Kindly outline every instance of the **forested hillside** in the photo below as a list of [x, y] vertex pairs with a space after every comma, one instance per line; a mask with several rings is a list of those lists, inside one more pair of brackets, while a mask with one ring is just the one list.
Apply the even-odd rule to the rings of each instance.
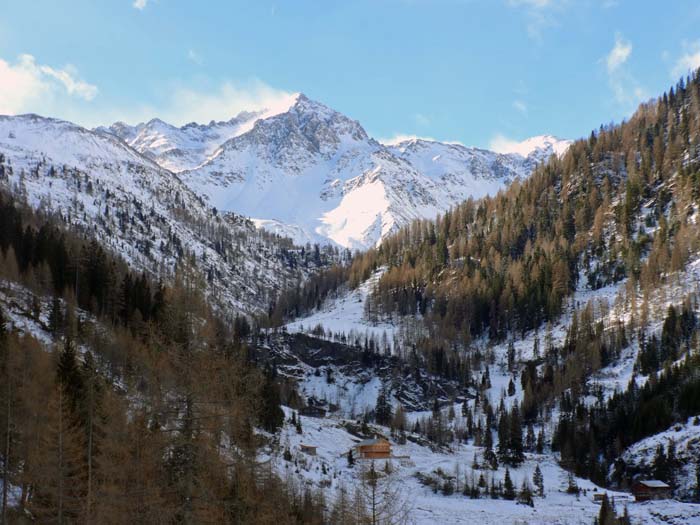
[[244, 318], [225, 324], [204, 301], [202, 277], [184, 260], [172, 283], [155, 283], [101, 248], [98, 243], [55, 225], [48, 217], [31, 212], [4, 193], [0, 197], [0, 409], [3, 470], [2, 516], [7, 522], [68, 523], [265, 523], [296, 522], [316, 511], [309, 501], [303, 511], [301, 499], [257, 459], [256, 451], [262, 442], [256, 428], [275, 431], [283, 420], [278, 389], [270, 373], [255, 366], [242, 339], [251, 332]]
[[432, 345], [426, 352], [442, 347], [467, 346], [471, 340], [485, 335], [497, 342], [558, 319], [564, 302], [577, 287], [597, 288], [629, 278], [629, 288], [646, 295], [672, 272], [682, 270], [690, 255], [697, 252], [699, 240], [696, 217], [700, 195], [700, 80], [697, 74], [681, 82], [657, 100], [643, 105], [626, 123], [597, 129], [588, 139], [575, 142], [561, 159], [553, 156], [528, 179], [515, 183], [491, 199], [469, 200], [432, 221], [416, 221], [375, 248], [357, 256], [349, 267], [324, 271], [299, 291], [283, 296], [277, 305], [280, 314], [291, 318], [307, 310], [344, 282], [354, 289], [380, 267], [387, 267], [372, 295], [372, 306], [380, 316], [421, 314]]
[[[658, 98], [642, 105], [627, 122], [604, 126], [572, 144], [564, 156], [550, 158], [527, 179], [516, 182], [494, 197], [467, 201], [432, 221], [417, 221], [388, 238], [378, 247], [356, 256], [349, 266], [329, 269], [279, 298], [270, 322], [307, 315], [311, 324], [319, 307], [379, 274], [364, 305], [365, 319], [401, 326], [392, 351], [432, 373], [460, 381], [467, 390], [477, 391], [476, 403], [464, 407], [469, 429], [457, 436], [482, 444], [488, 428], [499, 435], [499, 459], [518, 464], [525, 432], [532, 437], [542, 428], [544, 448], [551, 446], [565, 467], [600, 484], [627, 488], [640, 473], [672, 482], [678, 458], [662, 446], [653, 465], [627, 465], [622, 456], [628, 446], [700, 414], [700, 398], [697, 263], [700, 244], [700, 72], [695, 72]], [[479, 393], [492, 388], [488, 373], [502, 359], [507, 372], [499, 406], [479, 404]], [[413, 429], [440, 443], [455, 439], [438, 410], [426, 428]], [[617, 372], [616, 393], [599, 382]], [[676, 486], [682, 497], [694, 497], [692, 484]], [[683, 465], [694, 464], [694, 448], [683, 451]], [[553, 416], [558, 428], [550, 436], [544, 432]], [[695, 476], [692, 465], [684, 476]]]

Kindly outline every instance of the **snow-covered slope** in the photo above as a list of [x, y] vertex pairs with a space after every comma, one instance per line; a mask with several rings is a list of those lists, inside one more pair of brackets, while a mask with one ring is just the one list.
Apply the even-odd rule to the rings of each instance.
[[35, 208], [42, 208], [57, 215], [66, 223], [93, 236], [136, 268], [166, 278], [188, 254], [208, 280], [209, 291], [218, 303], [237, 311], [256, 311], [265, 307], [280, 287], [303, 276], [303, 266], [291, 264], [294, 254], [279, 240], [259, 230], [248, 220], [232, 214], [218, 214], [176, 176], [140, 154], [113, 135], [90, 131], [68, 122], [31, 115], [0, 117], [0, 184]]
[[[484, 448], [473, 444], [457, 443], [448, 448], [431, 448], [411, 438], [402, 443], [391, 438], [388, 427], [372, 426], [372, 430], [389, 438], [394, 458], [387, 460], [376, 460], [375, 468], [382, 473], [382, 486], [398, 514], [405, 512], [409, 522], [417, 525], [448, 524], [464, 524], [485, 525], [516, 524], [581, 525], [594, 523], [600, 511], [600, 503], [594, 501], [595, 495], [605, 493], [615, 502], [618, 516], [627, 508], [633, 525], [700, 524], [700, 505], [669, 500], [633, 504], [630, 494], [606, 490], [585, 479], [573, 478], [581, 494], [567, 494], [569, 480], [567, 472], [548, 454], [527, 453], [525, 462], [519, 467], [510, 469], [509, 475], [518, 489], [524, 482], [531, 483], [534, 471], [538, 466], [543, 474], [543, 496], [535, 496], [532, 507], [512, 501], [482, 497], [474, 499], [463, 494], [464, 486], [474, 483], [483, 475], [488, 485], [502, 483], [505, 476], [505, 467], [492, 471], [483, 467], [473, 468], [474, 458], [481, 458]], [[317, 418], [294, 415], [300, 421], [301, 434], [290, 423], [292, 411], [285, 408], [287, 419], [278, 442], [264, 457], [285, 478], [301, 478], [306, 486], [326, 488], [325, 495], [331, 506], [343, 493], [351, 499], [362, 482], [362, 475], [370, 466], [358, 459], [353, 466], [348, 465], [347, 453], [362, 439], [349, 431], [353, 422], [338, 418]], [[316, 455], [308, 455], [302, 451], [302, 445], [316, 447]], [[446, 481], [452, 485], [453, 493], [446, 495], [442, 489]], [[435, 489], [420, 480], [434, 480], [439, 482]], [[292, 460], [284, 460], [283, 451], [289, 451]], [[456, 424], [463, 424], [457, 415]]]
[[257, 119], [268, 118], [285, 110], [294, 102], [295, 98], [291, 98], [287, 101], [281, 101], [279, 108], [254, 111], [244, 111], [227, 121], [213, 121], [208, 124], [189, 123], [181, 127], [177, 127], [156, 118], [146, 123], [131, 126], [123, 122], [117, 122], [108, 127], [98, 127], [96, 131], [115, 135], [142, 154], [154, 160], [161, 166], [174, 172], [195, 168], [210, 158], [222, 143], [251, 129]]
[[432, 218], [470, 196], [476, 198], [496, 192], [514, 178], [527, 176], [545, 158], [568, 147], [568, 142], [548, 137], [535, 139], [527, 152], [504, 154], [417, 139], [386, 147], [370, 137], [359, 123], [324, 105], [299, 94], [293, 97], [286, 112], [243, 113], [231, 121], [200, 126], [194, 123], [179, 129], [156, 120], [132, 128], [118, 122], [107, 129], [166, 168], [179, 172], [184, 182], [198, 194], [206, 196], [214, 207], [252, 217], [262, 226], [290, 236], [298, 242], [330, 242], [349, 248], [368, 248], [399, 227], [417, 218]]
[[552, 155], [562, 156], [571, 144], [572, 141], [559, 139], [551, 135], [540, 135], [532, 137], [521, 142], [508, 143], [499, 149], [499, 152], [505, 154], [514, 154], [535, 160], [539, 162], [547, 159]]

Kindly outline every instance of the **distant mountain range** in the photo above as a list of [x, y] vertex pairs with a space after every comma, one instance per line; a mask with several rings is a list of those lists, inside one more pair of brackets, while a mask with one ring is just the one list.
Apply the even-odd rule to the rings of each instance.
[[562, 154], [571, 142], [548, 136], [535, 137], [517, 145], [513, 152], [504, 154], [456, 144], [417, 139], [386, 145], [370, 137], [359, 123], [324, 105], [298, 94], [290, 97], [286, 111], [243, 112], [230, 120], [203, 125], [192, 123], [178, 128], [157, 119], [133, 126], [119, 122], [95, 131], [115, 135], [144, 156], [178, 175], [185, 184], [220, 210], [236, 212], [250, 217], [260, 226], [293, 239], [299, 244], [310, 242], [331, 243], [353, 249], [363, 249], [376, 244], [389, 233], [417, 218], [431, 218], [471, 196], [475, 198], [494, 193], [515, 178], [528, 176], [536, 165], [554, 154]]
[[321, 261], [300, 256], [288, 240], [278, 238], [256, 228], [252, 222], [237, 214], [218, 213], [175, 175], [113, 135], [88, 130], [69, 122], [32, 115], [0, 116], [0, 186], [35, 209], [41, 209], [58, 217], [60, 221], [96, 240], [129, 263], [132, 268], [167, 280], [183, 261], [192, 261], [206, 278], [212, 302], [233, 312], [263, 312], [281, 289], [295, 283], [317, 269]]

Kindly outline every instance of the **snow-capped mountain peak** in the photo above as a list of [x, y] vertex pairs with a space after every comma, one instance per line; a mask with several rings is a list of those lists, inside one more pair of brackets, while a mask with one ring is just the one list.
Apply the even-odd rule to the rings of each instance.
[[560, 155], [570, 144], [547, 134], [511, 145], [509, 151], [496, 152], [415, 137], [389, 146], [371, 138], [359, 122], [299, 92], [286, 97], [269, 109], [241, 112], [231, 119], [202, 124], [193, 122], [178, 127], [157, 117], [134, 126], [121, 122], [93, 130], [115, 145], [128, 150], [142, 163], [147, 161], [176, 174], [192, 190], [218, 209], [247, 215], [266, 228], [291, 237], [299, 243], [313, 242], [330, 243], [354, 249], [373, 246], [390, 233], [416, 219], [432, 218], [467, 198], [493, 194], [513, 179], [528, 176], [537, 165], [553, 154]]
[[498, 140], [495, 148], [499, 153], [508, 154], [516, 154], [526, 158], [536, 156], [544, 159], [552, 155], [561, 156], [568, 148], [573, 141], [560, 139], [554, 136], [545, 134], [531, 137], [520, 142], [516, 142], [507, 140]]
[[535, 137], [524, 142], [513, 152], [500, 153], [415, 137], [389, 146], [370, 137], [359, 122], [301, 93], [295, 93], [270, 110], [241, 113], [229, 121], [211, 122], [207, 125], [192, 123], [179, 128], [156, 119], [134, 127], [117, 122], [107, 130], [162, 166], [179, 174], [185, 183], [219, 209], [248, 215], [261, 225], [275, 232], [288, 235], [298, 242], [328, 242], [351, 248], [368, 248], [398, 228], [417, 218], [431, 218], [469, 197], [479, 197], [496, 192], [511, 180], [528, 175], [538, 163], [568, 147], [568, 143], [549, 136]]
[[117, 122], [108, 127], [98, 127], [96, 131], [115, 135], [142, 154], [154, 160], [163, 167], [175, 173], [200, 166], [218, 151], [221, 145], [232, 138], [250, 131], [259, 119], [266, 119], [287, 111], [299, 100], [301, 94], [294, 94], [282, 99], [272, 107], [254, 111], [242, 111], [227, 121], [210, 121], [207, 125], [193, 122], [177, 127], [158, 118], [132, 126], [122, 122]]

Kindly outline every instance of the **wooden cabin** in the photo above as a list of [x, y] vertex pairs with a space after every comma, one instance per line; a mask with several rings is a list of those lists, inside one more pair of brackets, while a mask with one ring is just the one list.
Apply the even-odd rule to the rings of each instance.
[[632, 485], [632, 492], [637, 502], [652, 500], [670, 499], [672, 494], [671, 487], [663, 481], [657, 480], [641, 480]]
[[359, 458], [362, 459], [384, 459], [391, 458], [391, 446], [390, 442], [383, 438], [376, 438], [372, 439], [367, 439], [360, 442], [355, 445], [355, 449]]
[[300, 444], [300, 451], [304, 453], [309, 455], [316, 456], [317, 452], [317, 446], [302, 444]]
[[597, 493], [593, 495], [593, 501], [596, 503], [602, 503], [606, 495], [606, 493]]
[[326, 410], [321, 407], [313, 405], [309, 405], [301, 408], [298, 411], [299, 414], [307, 417], [324, 418], [326, 415]]

